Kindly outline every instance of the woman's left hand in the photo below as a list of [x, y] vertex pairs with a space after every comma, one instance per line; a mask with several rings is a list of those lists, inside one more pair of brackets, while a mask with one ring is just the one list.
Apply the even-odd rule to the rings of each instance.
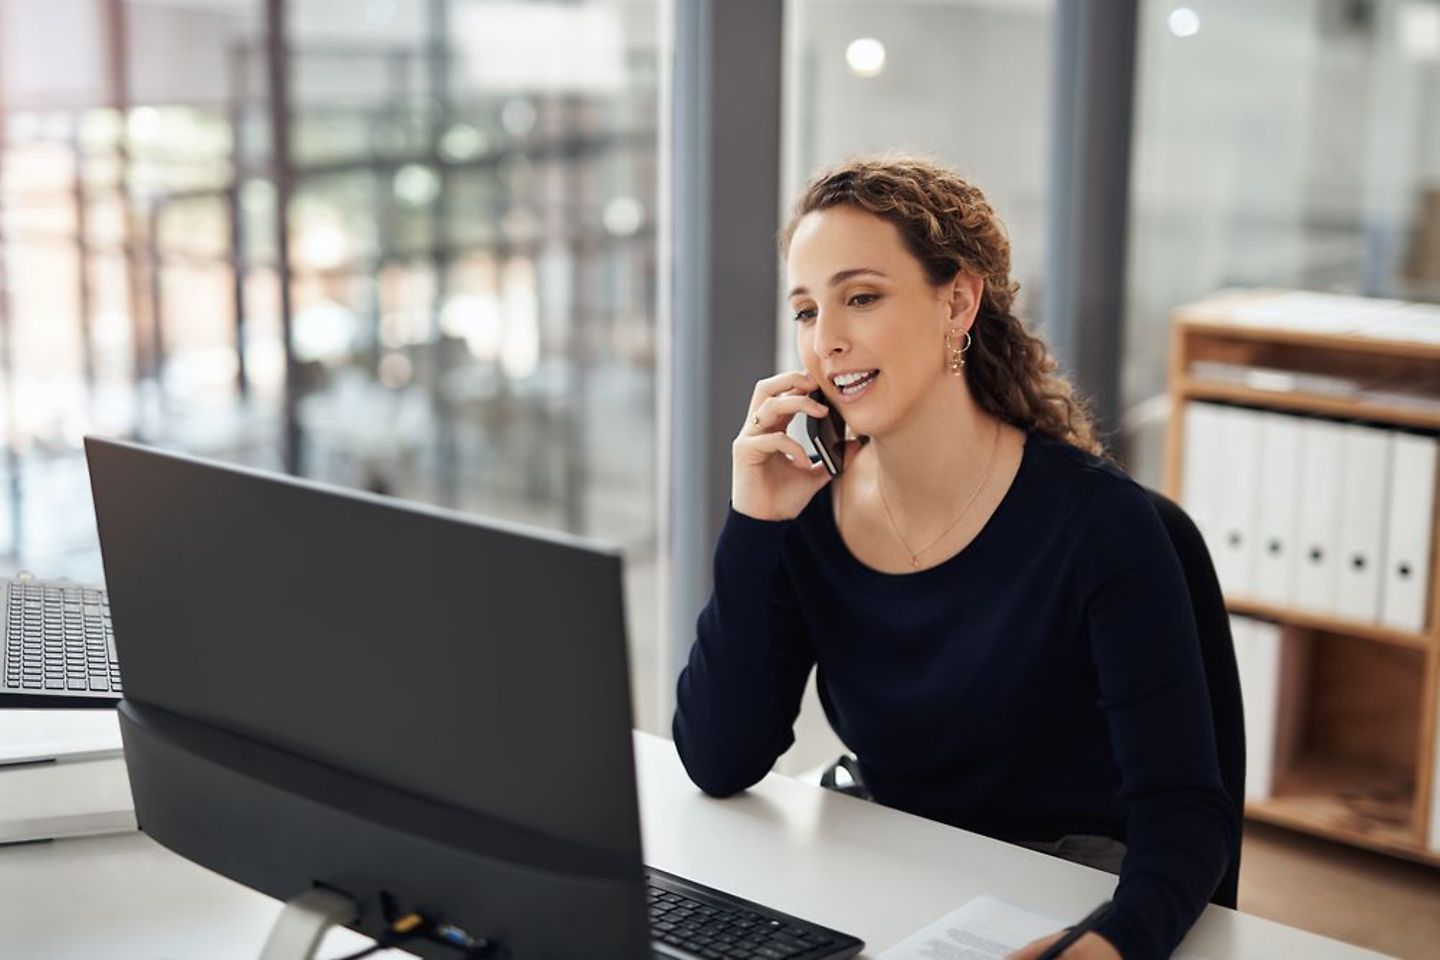
[[[1065, 950], [1060, 960], [1123, 960], [1118, 951], [1102, 935], [1092, 932], [1086, 934]], [[1064, 930], [1043, 938], [1036, 940], [1007, 956], [1006, 960], [1033, 960], [1041, 955], [1045, 949], [1064, 935]]]

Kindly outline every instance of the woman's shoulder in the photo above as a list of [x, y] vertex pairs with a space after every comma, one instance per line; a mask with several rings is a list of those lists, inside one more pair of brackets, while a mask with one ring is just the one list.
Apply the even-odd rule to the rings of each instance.
[[1067, 441], [1032, 429], [1027, 442], [1035, 444], [1036, 458], [1041, 468], [1035, 471], [1042, 483], [1053, 488], [1052, 492], [1074, 509], [1086, 511], [1132, 512], [1138, 509], [1150, 509], [1150, 493], [1116, 461], [1081, 448]]

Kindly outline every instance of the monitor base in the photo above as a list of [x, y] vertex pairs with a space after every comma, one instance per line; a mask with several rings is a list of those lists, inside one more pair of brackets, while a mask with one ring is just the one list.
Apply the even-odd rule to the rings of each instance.
[[359, 909], [353, 900], [333, 891], [320, 888], [313, 888], [291, 899], [285, 906], [272, 928], [259, 960], [315, 960], [315, 951], [326, 932], [333, 927], [349, 924], [358, 917]]

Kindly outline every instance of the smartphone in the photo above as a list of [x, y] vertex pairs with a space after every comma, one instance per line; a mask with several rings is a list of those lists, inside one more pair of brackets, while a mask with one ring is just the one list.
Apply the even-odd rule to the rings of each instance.
[[826, 398], [822, 391], [818, 389], [809, 394], [811, 399], [827, 406], [830, 412], [821, 420], [806, 414], [807, 433], [831, 477], [840, 475], [844, 467], [844, 441], [846, 429], [845, 421], [833, 404]]

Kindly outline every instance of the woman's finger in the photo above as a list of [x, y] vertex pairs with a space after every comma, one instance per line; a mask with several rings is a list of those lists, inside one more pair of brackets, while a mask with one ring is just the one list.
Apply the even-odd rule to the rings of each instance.
[[806, 393], [819, 387], [804, 371], [790, 371], [757, 381], [749, 407], [752, 415], [765, 399], [793, 391]]
[[748, 454], [754, 458], [751, 462], [759, 462], [769, 455], [777, 453], [785, 455], [797, 466], [807, 470], [811, 469], [813, 465], [807, 452], [800, 444], [783, 432], [773, 432], [738, 438], [734, 445], [737, 450]]
[[750, 418], [743, 431], [751, 434], [784, 429], [795, 414], [803, 411], [817, 417], [824, 417], [828, 412], [828, 407], [809, 398], [807, 393], [768, 397], [759, 406], [750, 412]]
[[1064, 935], [1062, 931], [1033, 941], [1006, 956], [1005, 960], [1031, 960], [1041, 955], [1054, 942]]

